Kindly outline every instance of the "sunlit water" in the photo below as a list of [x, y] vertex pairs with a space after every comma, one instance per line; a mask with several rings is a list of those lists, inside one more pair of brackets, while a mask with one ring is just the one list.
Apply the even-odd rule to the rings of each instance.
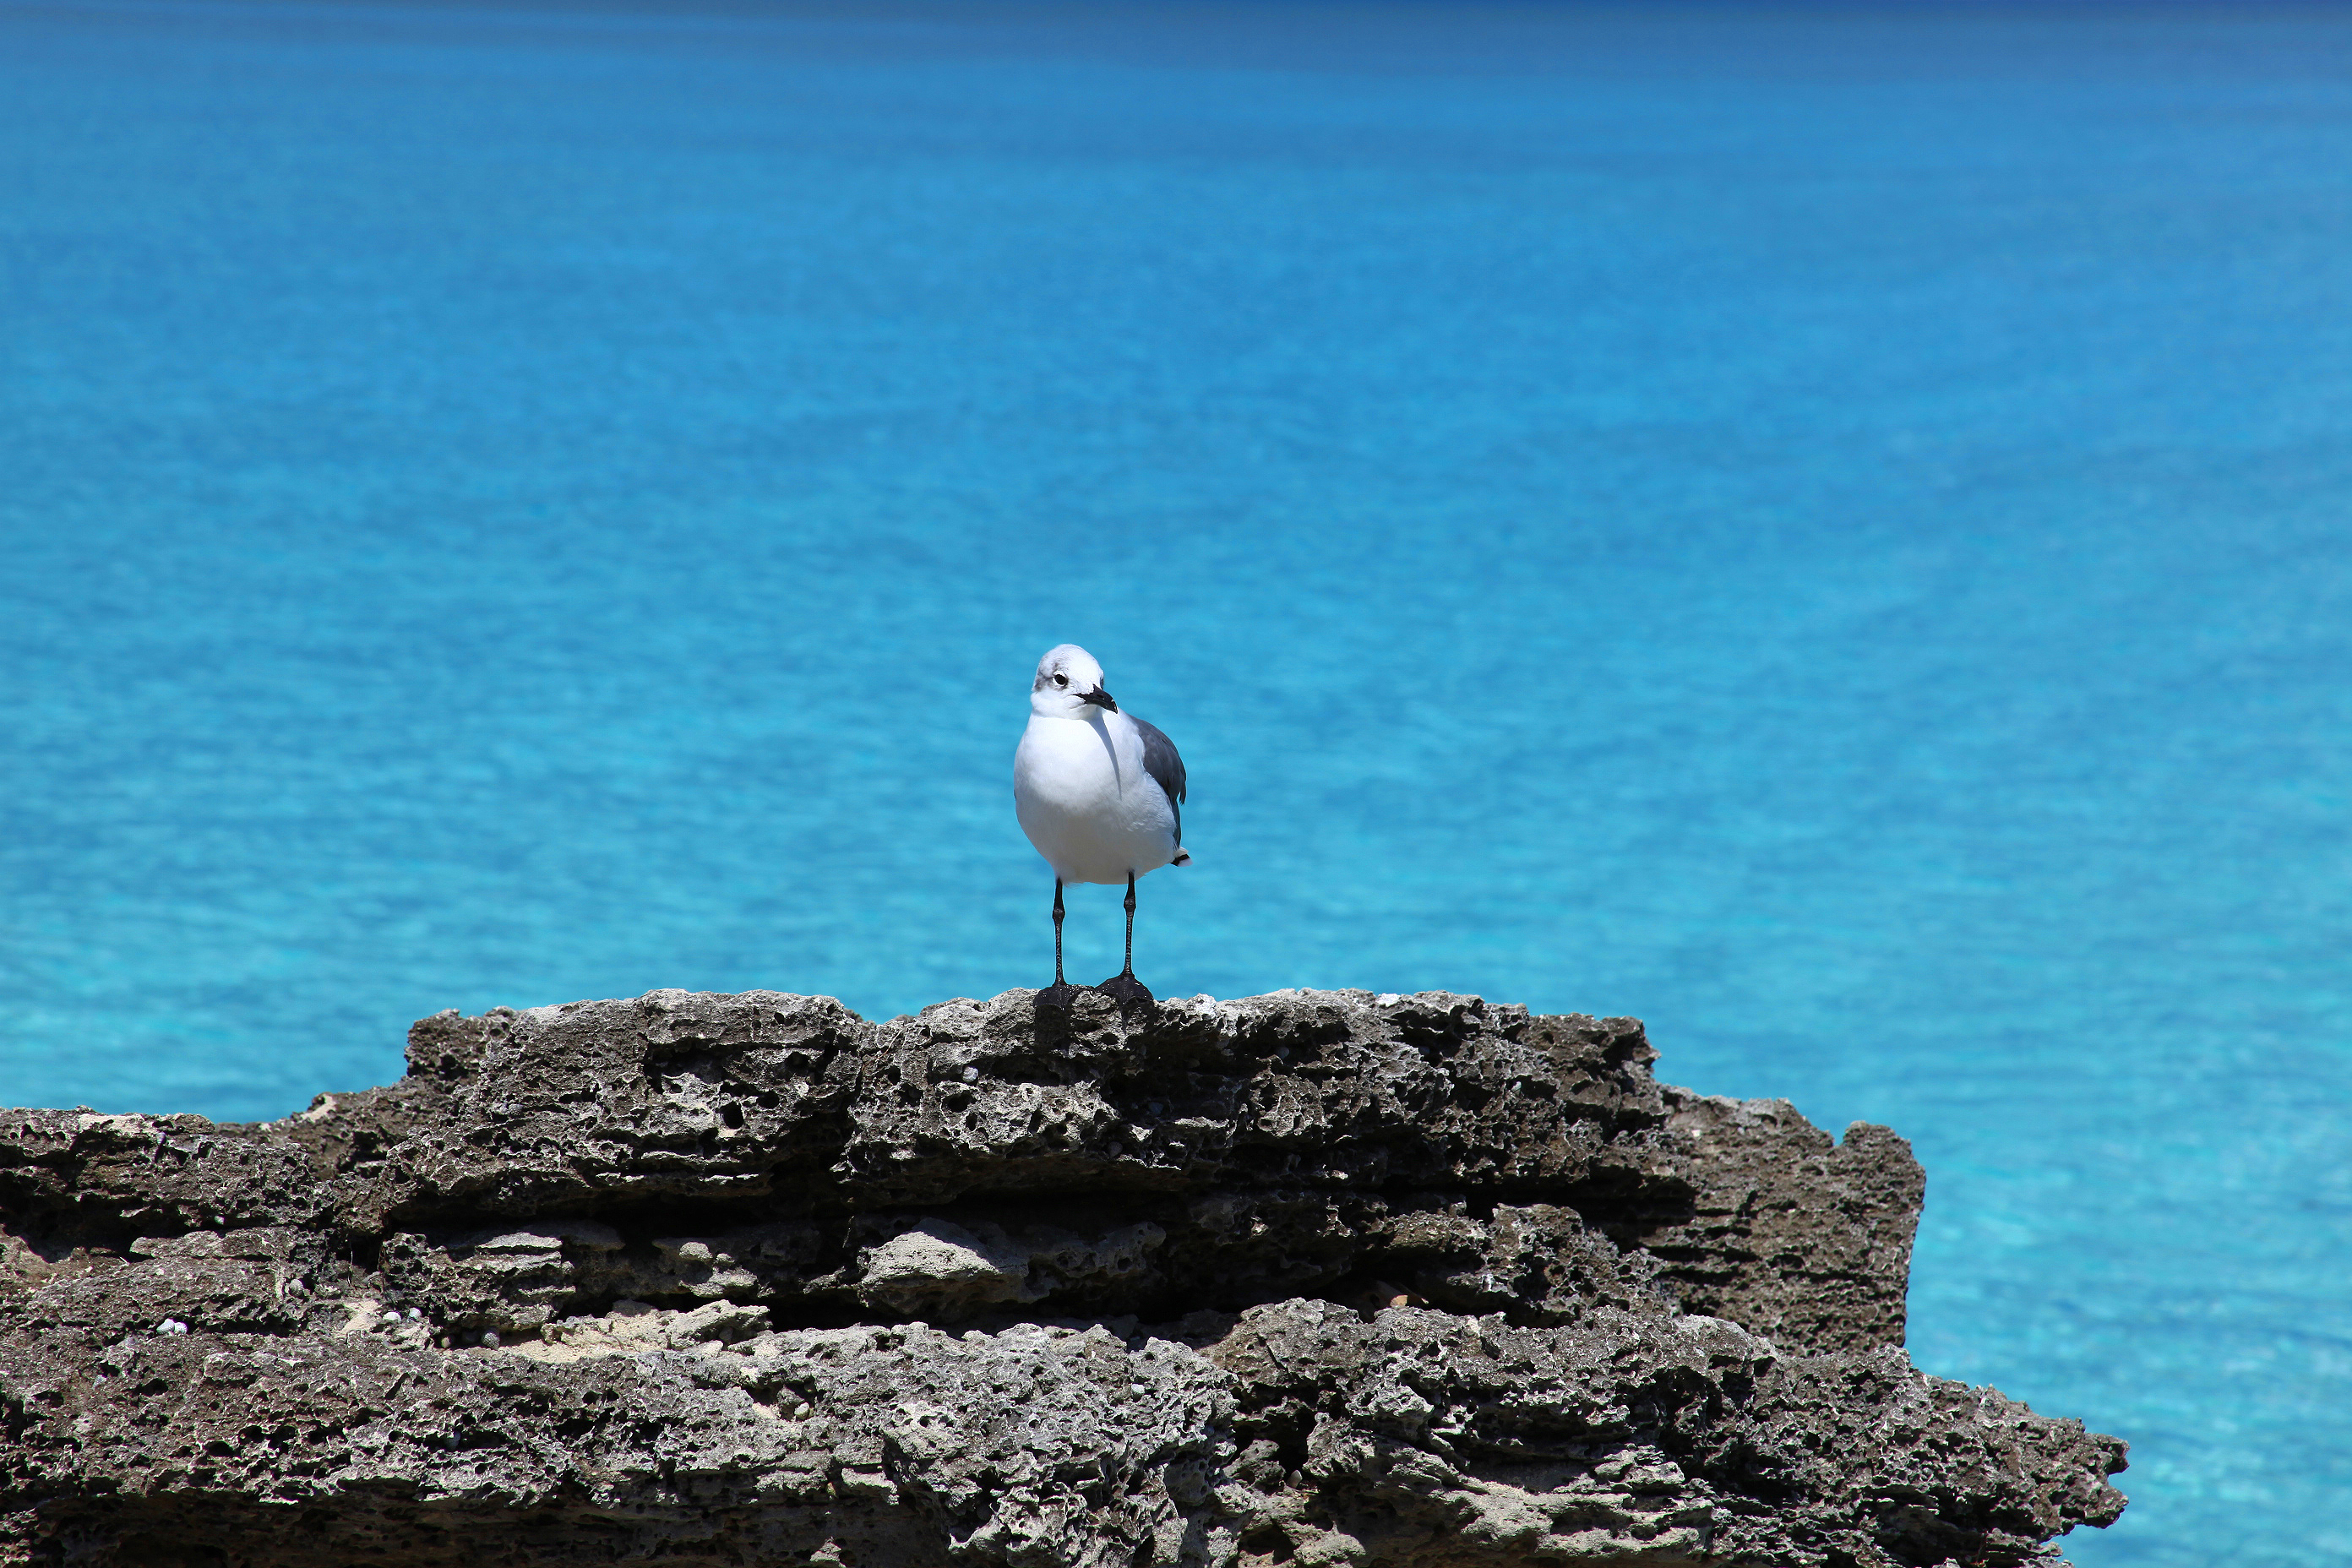
[[[2132, 1512], [2068, 1549], [2083, 1563], [2300, 1568], [2352, 1555], [2352, 17], [2311, 11], [988, 6], [782, 13], [10, 5], [0, 10], [0, 1100], [263, 1117], [395, 1074], [412, 1016], [677, 987], [830, 992], [873, 1016], [1047, 978], [1049, 879], [1013, 822], [1008, 771], [1036, 654], [1073, 638], [1186, 754], [1194, 866], [1143, 883], [1139, 968], [1161, 993], [1437, 988], [1647, 1019], [1671, 1080], [1900, 1128], [1931, 1172], [1912, 1296], [1915, 1357], [2130, 1439]], [[1070, 932], [1078, 979], [1117, 967], [1116, 892], [1080, 889]]]

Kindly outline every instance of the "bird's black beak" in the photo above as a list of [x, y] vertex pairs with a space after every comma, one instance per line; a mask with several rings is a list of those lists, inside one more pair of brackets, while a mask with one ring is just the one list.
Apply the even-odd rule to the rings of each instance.
[[1104, 708], [1113, 712], [1118, 711], [1117, 702], [1107, 690], [1098, 688], [1094, 690], [1078, 694], [1082, 702]]

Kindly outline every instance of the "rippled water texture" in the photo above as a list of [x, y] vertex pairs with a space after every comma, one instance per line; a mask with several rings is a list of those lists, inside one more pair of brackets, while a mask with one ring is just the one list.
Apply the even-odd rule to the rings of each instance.
[[[1162, 993], [1437, 988], [1647, 1019], [1673, 1080], [1902, 1129], [1932, 1172], [1913, 1294], [1916, 1359], [2130, 1438], [2132, 1512], [2070, 1550], [2083, 1563], [2300, 1568], [2352, 1555], [2352, 15], [2324, 11], [1055, 6], [783, 12], [11, 5], [0, 10], [1, 1100], [263, 1117], [394, 1075], [414, 1016], [678, 987], [831, 992], [872, 1016], [1047, 978], [1049, 880], [1013, 821], [1008, 768], [1037, 653], [1073, 638], [1186, 754], [1195, 864], [1142, 886], [1139, 969]], [[1117, 967], [1116, 892], [1074, 895], [1077, 977]]]

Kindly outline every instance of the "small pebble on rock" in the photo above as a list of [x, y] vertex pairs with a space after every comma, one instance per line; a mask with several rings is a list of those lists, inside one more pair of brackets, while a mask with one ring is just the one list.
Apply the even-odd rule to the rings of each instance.
[[501, 1342], [500, 1337], [497, 1331], [486, 1330], [480, 1334], [480, 1344], [486, 1348], [499, 1348]]

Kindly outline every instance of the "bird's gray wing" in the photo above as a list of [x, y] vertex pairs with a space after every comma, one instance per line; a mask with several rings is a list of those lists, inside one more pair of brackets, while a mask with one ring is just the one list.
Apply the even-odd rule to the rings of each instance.
[[1144, 770], [1160, 787], [1170, 802], [1174, 823], [1176, 842], [1181, 846], [1181, 836], [1180, 805], [1185, 797], [1186, 777], [1184, 765], [1174, 745], [1162, 731], [1141, 719], [1132, 719], [1142, 742]]

